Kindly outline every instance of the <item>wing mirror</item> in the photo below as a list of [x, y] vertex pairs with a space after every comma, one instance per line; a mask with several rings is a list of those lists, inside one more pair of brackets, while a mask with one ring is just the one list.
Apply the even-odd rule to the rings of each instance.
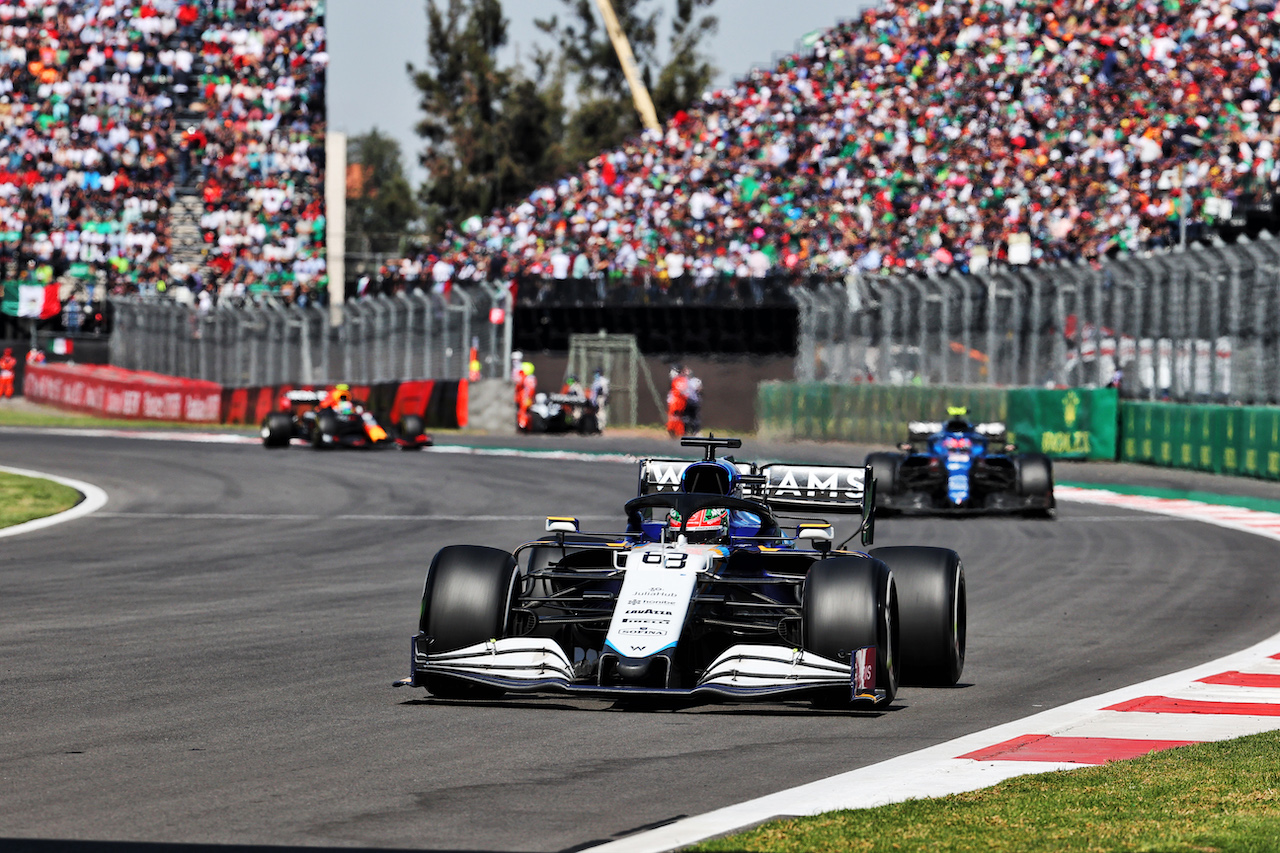
[[824, 553], [830, 550], [834, 539], [834, 535], [830, 524], [822, 523], [802, 523], [798, 528], [796, 538], [797, 543], [808, 543], [813, 549]]
[[579, 532], [579, 523], [577, 518], [573, 517], [547, 517], [546, 522], [546, 531], [551, 532], [574, 533]]

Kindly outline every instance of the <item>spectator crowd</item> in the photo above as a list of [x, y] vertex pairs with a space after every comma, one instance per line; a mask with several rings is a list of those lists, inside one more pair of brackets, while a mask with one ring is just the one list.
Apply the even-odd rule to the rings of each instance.
[[754, 282], [776, 275], [843, 274], [850, 270], [977, 271], [989, 264], [1096, 258], [1108, 253], [1171, 245], [1179, 239], [1182, 208], [1194, 237], [1267, 196], [1280, 176], [1276, 147], [1280, 121], [1280, 9], [1243, 0], [977, 0], [970, 2], [907, 3], [889, 0], [814, 38], [805, 50], [709, 94], [668, 122], [664, 134], [646, 134], [591, 161], [582, 171], [537, 190], [515, 206], [462, 224], [413, 266], [483, 269], [492, 264], [510, 274], [554, 279], [655, 277], [689, 294], [724, 280]]
[[[240, 290], [257, 284], [303, 295], [324, 285], [323, 166], [325, 42], [322, 0], [0, 0], [0, 278], [78, 284], [89, 299], [106, 293], [155, 292], [186, 284], [194, 294], [229, 282]], [[200, 221], [204, 243], [200, 264], [173, 264], [175, 199], [182, 191], [194, 192], [205, 213]]]

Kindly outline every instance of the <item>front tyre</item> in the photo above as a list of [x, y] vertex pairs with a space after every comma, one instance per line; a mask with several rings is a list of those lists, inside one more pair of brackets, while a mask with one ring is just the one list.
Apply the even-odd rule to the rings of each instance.
[[[802, 615], [802, 644], [804, 649], [832, 660], [854, 664], [853, 656], [858, 649], [872, 645], [876, 652], [876, 688], [884, 693], [875, 706], [884, 707], [893, 702], [899, 682], [898, 646], [899, 642], [898, 603], [894, 580], [887, 566], [877, 558], [857, 557], [837, 557], [816, 561], [810, 568], [804, 584]], [[852, 684], [845, 693], [842, 705], [847, 706], [851, 700]]]
[[966, 649], [967, 609], [964, 573], [959, 555], [949, 549], [915, 546], [874, 548], [869, 554], [889, 565], [897, 585], [901, 638], [902, 682], [917, 685], [948, 686], [958, 683], [964, 666]]
[[[505, 633], [517, 576], [516, 563], [510, 552], [479, 546], [458, 545], [442, 548], [433, 560], [425, 581], [419, 630], [431, 637], [430, 653], [440, 653], [457, 650], [503, 637]], [[502, 695], [502, 690], [447, 676], [433, 675], [425, 677], [425, 686], [430, 693], [440, 698], [490, 698]]]
[[265, 419], [261, 431], [264, 447], [271, 448], [285, 448], [289, 446], [293, 431], [293, 420], [290, 414], [286, 412], [270, 412]]

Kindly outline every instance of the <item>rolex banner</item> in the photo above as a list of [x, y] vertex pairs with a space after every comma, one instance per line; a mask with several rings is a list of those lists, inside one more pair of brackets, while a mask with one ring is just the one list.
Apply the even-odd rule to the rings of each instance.
[[57, 315], [61, 309], [61, 303], [59, 297], [59, 286], [55, 284], [45, 285], [9, 282], [3, 284], [3, 297], [0, 303], [0, 312], [10, 316], [23, 318], [44, 319]]
[[1010, 439], [1023, 451], [1039, 451], [1053, 458], [1103, 460], [1114, 460], [1117, 454], [1118, 392], [1112, 388], [1035, 389], [1024, 388], [1008, 390], [1007, 426]]

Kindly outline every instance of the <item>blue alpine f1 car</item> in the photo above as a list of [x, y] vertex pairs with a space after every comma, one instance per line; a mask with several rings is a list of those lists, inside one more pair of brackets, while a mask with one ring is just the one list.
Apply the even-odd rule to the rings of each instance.
[[869, 454], [864, 461], [877, 480], [876, 503], [879, 512], [1013, 512], [1049, 517], [1055, 506], [1052, 465], [1048, 457], [1038, 453], [1019, 453], [1007, 441], [1004, 423], [970, 423], [965, 408], [950, 407], [946, 422], [910, 422], [908, 441], [899, 446], [900, 453], [881, 452]]
[[[682, 444], [703, 449], [702, 460], [646, 459], [639, 463], [638, 495], [624, 504], [625, 523], [618, 532], [584, 532], [574, 517], [549, 516], [545, 535], [512, 551], [459, 544], [438, 551], [425, 577], [418, 633], [412, 638], [409, 676], [396, 685], [422, 687], [439, 698], [491, 698], [509, 691], [731, 700], [795, 694], [837, 708], [883, 706], [892, 702], [900, 682], [951, 686], [959, 680], [964, 664], [966, 628], [965, 580], [959, 556], [948, 548], [892, 547], [861, 551], [844, 547], [857, 536], [865, 546], [874, 540], [874, 483], [865, 467], [758, 465], [716, 457], [717, 450], [740, 447], [740, 439], [684, 438]], [[813, 514], [850, 513], [858, 523], [847, 540], [836, 543], [832, 525]]]

